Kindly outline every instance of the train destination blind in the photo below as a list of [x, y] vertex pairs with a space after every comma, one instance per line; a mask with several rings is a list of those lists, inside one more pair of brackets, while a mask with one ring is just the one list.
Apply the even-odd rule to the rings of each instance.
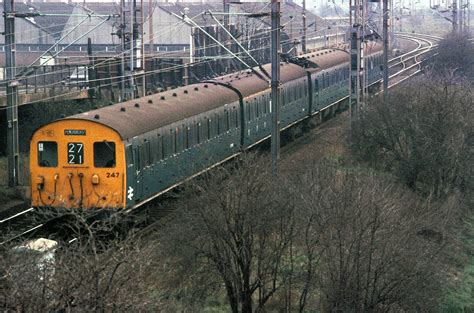
[[83, 153], [84, 155], [83, 143], [71, 142], [73, 143], [68, 143], [68, 164], [83, 164], [84, 160]]

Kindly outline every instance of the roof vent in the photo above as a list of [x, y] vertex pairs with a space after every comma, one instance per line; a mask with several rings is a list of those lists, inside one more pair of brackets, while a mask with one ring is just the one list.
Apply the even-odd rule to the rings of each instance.
[[100, 119], [100, 118], [99, 114], [97, 114], [93, 117], [98, 120]]
[[165, 96], [161, 96], [160, 98], [161, 100], [165, 100]]
[[150, 104], [154, 103], [153, 102], [152, 99], [149, 99], [148, 102]]
[[137, 109], [138, 108], [140, 107], [139, 103], [135, 103], [134, 105]]
[[208, 85], [206, 84], [205, 83], [204, 88], [208, 88]]
[[172, 94], [173, 97], [177, 97], [177, 94], [175, 93]]
[[184, 90], [184, 94], [188, 94], [188, 91], [186, 90]]
[[120, 110], [121, 112], [125, 112], [126, 111], [125, 107], [121, 107]]
[[195, 87], [194, 90], [197, 91], [199, 90], [198, 87]]
[[109, 106], [114, 104], [111, 100], [108, 104]]

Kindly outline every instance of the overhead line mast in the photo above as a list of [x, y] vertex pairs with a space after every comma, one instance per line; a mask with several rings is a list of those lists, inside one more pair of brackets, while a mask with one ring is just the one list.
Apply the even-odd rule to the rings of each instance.
[[272, 58], [271, 67], [271, 101], [272, 123], [271, 144], [272, 166], [272, 171], [275, 176], [278, 172], [278, 162], [280, 155], [280, 111], [279, 94], [280, 72], [280, 0], [271, 0], [271, 60]]
[[10, 187], [18, 186], [20, 182], [19, 179], [19, 142], [18, 119], [18, 82], [15, 78], [16, 74], [16, 53], [15, 30], [15, 19], [14, 0], [3, 0], [4, 10], [4, 23], [6, 70], [6, 80], [7, 106], [7, 144], [8, 166], [8, 183]]
[[350, 0], [350, 21], [351, 25], [350, 48], [351, 53], [350, 76], [350, 91], [349, 104], [350, 120], [354, 119], [362, 103], [361, 92], [364, 90], [363, 85], [364, 80], [363, 75], [364, 66], [363, 61], [363, 48], [364, 14], [364, 10], [365, 6], [362, 4], [362, 0]]
[[[143, 48], [143, 0], [140, 0], [140, 9], [137, 5], [137, 0], [121, 0], [120, 6], [121, 16], [120, 34], [121, 44], [121, 74], [122, 78], [121, 83], [121, 101], [132, 99], [139, 96], [139, 94], [136, 82], [136, 75], [143, 74], [144, 67]], [[145, 76], [143, 75], [142, 80], [143, 89], [140, 96], [144, 96], [145, 85]]]

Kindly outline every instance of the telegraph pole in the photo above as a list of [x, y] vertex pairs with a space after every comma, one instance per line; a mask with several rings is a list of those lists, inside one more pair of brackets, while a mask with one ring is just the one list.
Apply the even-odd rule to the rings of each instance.
[[388, 5], [388, 0], [383, 0], [383, 8], [382, 12], [383, 16], [383, 88], [384, 100], [388, 99], [387, 98], [388, 86], [388, 52], [389, 48], [388, 27], [389, 14]]
[[[143, 74], [144, 66], [144, 54], [143, 31], [143, 0], [140, 0], [140, 9], [137, 5], [137, 0], [121, 0], [121, 23], [120, 27], [121, 49], [121, 69], [122, 73], [121, 86], [121, 101], [135, 98], [137, 95], [137, 87], [135, 81], [135, 75]], [[144, 96], [145, 84], [145, 79], [144, 75], [142, 77], [142, 82], [143, 88], [142, 93]]]
[[142, 88], [141, 95], [139, 96], [144, 97], [146, 94], [146, 76], [144, 75], [146, 67], [145, 60], [145, 50], [144, 29], [144, 0], [140, 0], [140, 20], [141, 21], [137, 22], [139, 29], [139, 34], [140, 38], [138, 48], [139, 46], [139, 53], [140, 53], [138, 58], [141, 59], [139, 69], [141, 75], [142, 83]]
[[452, 23], [453, 31], [457, 32], [458, 30], [458, 2], [457, 0], [453, 0], [452, 9]]
[[280, 153], [280, 121], [279, 110], [280, 112], [279, 95], [280, 69], [280, 0], [271, 0], [271, 56], [272, 60], [271, 65], [271, 100], [272, 122], [271, 147], [272, 161], [272, 171], [275, 176], [278, 172], [278, 161]]
[[137, 31], [135, 23], [136, 17], [136, 10], [135, 12], [136, 4], [136, 0], [129, 0], [129, 31], [130, 29], [129, 38], [129, 44], [130, 42], [129, 51], [129, 68], [128, 77], [129, 81], [130, 99], [135, 98], [135, 90], [134, 71], [136, 63], [135, 61], [136, 57], [136, 37], [135, 35]]
[[148, 33], [149, 39], [149, 53], [152, 54], [154, 53], [154, 45], [153, 18], [153, 11], [154, 13], [153, 6], [153, 0], [149, 0], [148, 8], [149, 12], [148, 20], [149, 24], [149, 30], [148, 28], [149, 35]]
[[458, 26], [460, 31], [469, 31], [470, 27], [470, 0], [459, 0], [459, 7], [458, 9], [459, 13]]
[[351, 27], [351, 66], [350, 64], [351, 70], [349, 108], [351, 120], [354, 119], [361, 104], [361, 94], [363, 78], [363, 53], [362, 44], [364, 19], [363, 21], [364, 13], [364, 7], [361, 3], [362, 0], [353, 0], [350, 4], [350, 21], [352, 22]]
[[120, 90], [121, 92], [120, 101], [124, 101], [127, 99], [126, 84], [126, 80], [125, 63], [127, 52], [127, 38], [128, 36], [126, 26], [125, 4], [125, 0], [121, 0], [120, 5], [120, 9], [121, 21], [120, 28], [121, 50], [121, 65]]
[[16, 54], [15, 29], [14, 0], [3, 0], [4, 10], [4, 24], [6, 68], [6, 72], [7, 114], [7, 144], [8, 166], [8, 182], [10, 187], [19, 186], [19, 142], [18, 119], [18, 81], [15, 80], [16, 72]]
[[302, 52], [305, 53], [306, 53], [306, 1], [304, 0], [302, 2], [302, 28], [303, 26], [302, 35]]

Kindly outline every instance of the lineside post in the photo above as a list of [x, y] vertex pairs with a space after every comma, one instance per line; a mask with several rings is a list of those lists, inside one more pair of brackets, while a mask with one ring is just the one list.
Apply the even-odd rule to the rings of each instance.
[[4, 10], [4, 24], [6, 68], [6, 75], [7, 111], [7, 144], [8, 166], [8, 182], [10, 187], [19, 186], [19, 142], [18, 119], [18, 81], [15, 80], [16, 72], [16, 57], [15, 28], [14, 0], [3, 0]]
[[280, 0], [271, 0], [271, 55], [272, 59], [271, 66], [271, 100], [272, 122], [271, 150], [272, 158], [272, 171], [275, 176], [278, 172], [278, 162], [280, 154], [280, 114], [279, 93], [280, 71]]
[[349, 106], [349, 111], [351, 116], [351, 120], [355, 118], [360, 105], [361, 77], [361, 26], [355, 23], [351, 30], [351, 78]]
[[389, 48], [388, 27], [389, 14], [388, 5], [388, 0], [383, 0], [383, 11], [382, 9], [383, 15], [383, 88], [384, 100], [388, 99], [387, 98], [388, 86], [388, 52]]
[[302, 35], [302, 52], [304, 53], [308, 52], [306, 50], [306, 1], [304, 0], [302, 2], [302, 28], [303, 26]]

